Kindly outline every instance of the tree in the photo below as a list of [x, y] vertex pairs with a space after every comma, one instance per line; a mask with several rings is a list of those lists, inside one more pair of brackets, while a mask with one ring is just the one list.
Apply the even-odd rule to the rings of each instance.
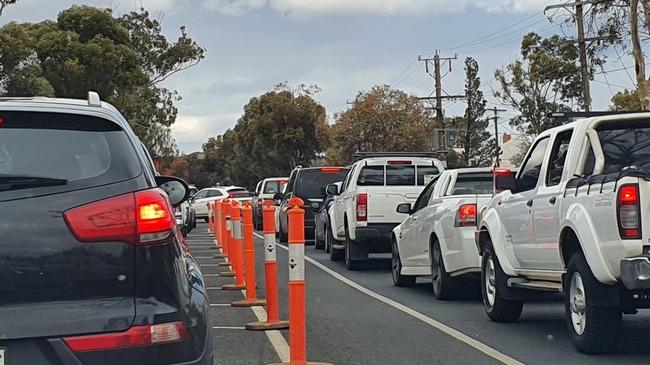
[[[495, 97], [503, 104], [517, 111], [519, 115], [511, 119], [510, 124], [518, 130], [529, 136], [534, 136], [549, 128], [556, 126], [557, 120], [547, 117], [548, 113], [558, 111], [568, 111], [582, 101], [582, 85], [578, 63], [579, 59], [578, 50], [569, 42], [557, 35], [544, 39], [534, 33], [530, 33], [523, 37], [521, 51], [522, 59], [507, 65], [505, 69], [499, 69], [495, 71], [496, 88], [493, 92]], [[596, 67], [602, 63], [595, 60], [589, 70], [592, 75]]]
[[4, 10], [8, 5], [14, 4], [18, 1], [16, 0], [0, 0], [0, 16], [1, 16]]
[[174, 74], [193, 66], [204, 57], [204, 50], [187, 36], [184, 27], [176, 42], [169, 42], [161, 33], [161, 26], [159, 22], [150, 18], [149, 13], [142, 9], [117, 18], [109, 11], [87, 6], [73, 6], [59, 14], [56, 20], [32, 24], [9, 23], [0, 29], [0, 93], [9, 96], [27, 96], [38, 95], [77, 98], [85, 98], [89, 90], [97, 91], [103, 99], [115, 105], [127, 119], [138, 136], [156, 156], [166, 156], [178, 153], [169, 127], [175, 122], [177, 112], [175, 104], [180, 98], [177, 92], [160, 86], [160, 82]]
[[352, 107], [345, 111], [336, 115], [336, 121], [329, 130], [330, 136], [329, 140], [331, 144], [326, 153], [326, 160], [332, 164], [346, 164], [351, 162], [355, 152], [400, 151], [430, 151], [432, 146], [432, 134], [436, 124], [416, 97], [391, 88], [387, 85], [373, 87], [369, 92], [359, 92]]
[[325, 108], [313, 99], [313, 95], [319, 91], [317, 87], [302, 85], [294, 89], [280, 83], [275, 89], [260, 96], [252, 98], [244, 108], [244, 112], [233, 129], [229, 129], [222, 135], [210, 139], [203, 146], [207, 163], [207, 173], [214, 177], [213, 183], [219, 182], [223, 184], [236, 183], [252, 188], [260, 179], [270, 176], [287, 176], [290, 171], [298, 165], [309, 166], [321, 155], [322, 149], [316, 130], [323, 130], [326, 118]]
[[610, 106], [610, 110], [617, 111], [639, 111], [643, 110], [643, 106], [641, 100], [639, 96], [639, 90], [630, 91], [626, 89], [626, 90], [619, 92], [612, 97], [612, 105]]
[[462, 155], [462, 165], [467, 166], [481, 166], [488, 165], [493, 160], [494, 142], [490, 138], [490, 134], [487, 130], [490, 122], [484, 117], [486, 105], [486, 101], [480, 87], [482, 83], [478, 75], [479, 69], [478, 61], [468, 56], [465, 61], [465, 70], [466, 76], [465, 87], [465, 91], [467, 106], [464, 118], [458, 118], [456, 123], [460, 144], [464, 151]]

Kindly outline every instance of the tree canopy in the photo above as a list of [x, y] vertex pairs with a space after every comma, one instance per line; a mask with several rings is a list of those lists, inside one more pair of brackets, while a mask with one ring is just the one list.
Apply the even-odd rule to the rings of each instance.
[[115, 105], [124, 115], [131, 124], [134, 130], [154, 155], [165, 155], [174, 154], [176, 149], [169, 127], [175, 122], [177, 111], [175, 104], [180, 98], [177, 92], [164, 87], [159, 84], [172, 75], [194, 65], [204, 58], [205, 50], [189, 37], [182, 26], [178, 40], [171, 42], [161, 33], [161, 24], [150, 16], [144, 9], [115, 18], [109, 10], [85, 6], [74, 6], [61, 12], [55, 22], [48, 20], [35, 24], [11, 22], [0, 29], [0, 94], [6, 96], [50, 96], [76, 98], [85, 98], [88, 91], [97, 91], [103, 99]]

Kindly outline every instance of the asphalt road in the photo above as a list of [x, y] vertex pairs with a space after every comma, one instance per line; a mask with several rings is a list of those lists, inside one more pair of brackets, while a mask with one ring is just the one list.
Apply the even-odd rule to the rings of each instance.
[[[371, 261], [364, 270], [352, 272], [347, 270], [343, 264], [331, 262], [325, 253], [308, 246], [305, 253], [313, 262], [308, 261], [306, 265], [307, 297], [308, 352], [310, 361], [325, 361], [335, 364], [495, 364], [503, 363], [552, 364], [650, 364], [650, 313], [624, 316], [624, 335], [619, 353], [603, 356], [587, 356], [576, 352], [567, 335], [563, 306], [560, 296], [543, 302], [526, 304], [520, 322], [511, 324], [499, 324], [490, 322], [485, 314], [478, 294], [468, 295], [468, 299], [444, 302], [436, 300], [431, 292], [430, 280], [418, 278], [418, 284], [412, 288], [398, 288], [393, 286], [390, 271], [390, 259], [385, 256]], [[213, 308], [218, 364], [263, 364], [279, 360], [277, 353], [263, 334], [231, 329], [255, 318], [252, 312], [223, 306]], [[278, 259], [281, 318], [287, 319], [287, 286], [288, 276], [287, 251], [278, 246]], [[256, 237], [258, 288], [259, 297], [264, 294], [262, 240]], [[209, 296], [216, 302], [224, 303], [241, 298], [241, 293], [234, 294], [212, 289]], [[254, 351], [241, 351], [240, 341], [245, 341]], [[218, 272], [214, 266], [204, 267], [206, 273]], [[218, 277], [222, 284], [233, 281]], [[288, 340], [288, 332], [282, 331], [283, 336]], [[468, 291], [475, 291], [477, 287], [468, 287]], [[200, 226], [196, 232], [201, 232], [205, 226]], [[208, 283], [218, 278], [207, 278]]]

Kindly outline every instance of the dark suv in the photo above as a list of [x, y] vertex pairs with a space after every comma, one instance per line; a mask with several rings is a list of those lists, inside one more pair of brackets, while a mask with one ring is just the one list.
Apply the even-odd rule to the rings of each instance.
[[284, 194], [279, 193], [275, 196], [276, 200], [280, 200], [279, 209], [279, 225], [278, 229], [280, 241], [287, 242], [288, 236], [288, 219], [287, 221], [288, 200], [295, 196], [301, 198], [305, 204], [305, 220], [304, 224], [305, 232], [305, 239], [309, 241], [314, 240], [315, 225], [314, 222], [314, 210], [311, 205], [315, 203], [321, 204], [326, 196], [326, 186], [343, 180], [348, 172], [349, 168], [339, 167], [322, 167], [304, 168], [298, 167], [291, 172]]
[[188, 198], [188, 185], [176, 178], [156, 176], [150, 159], [126, 121], [116, 109], [100, 100], [96, 93], [90, 93], [88, 101], [38, 98], [0, 99], [0, 232], [0, 356], [6, 365], [94, 364], [212, 364], [213, 346], [210, 332], [209, 305], [200, 268], [191, 255], [175, 223], [173, 208]]

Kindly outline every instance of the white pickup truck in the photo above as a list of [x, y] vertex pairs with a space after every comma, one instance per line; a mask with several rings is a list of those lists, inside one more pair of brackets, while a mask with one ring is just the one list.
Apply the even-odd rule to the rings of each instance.
[[397, 286], [413, 286], [418, 276], [431, 276], [433, 293], [439, 299], [443, 300], [455, 298], [472, 286], [477, 289], [476, 280], [480, 271], [480, 258], [477, 253], [474, 238], [477, 222], [477, 212], [487, 205], [493, 196], [493, 179], [492, 170], [488, 168], [465, 168], [467, 169], [446, 170], [423, 190], [414, 205], [403, 203], [397, 206], [397, 212], [408, 214], [402, 223], [393, 230], [392, 282]]
[[359, 264], [367, 260], [370, 253], [391, 253], [391, 243], [392, 229], [403, 221], [403, 216], [395, 211], [395, 207], [401, 203], [414, 202], [429, 181], [439, 175], [444, 169], [443, 164], [430, 153], [405, 153], [367, 153], [357, 154], [358, 160], [353, 164], [340, 189], [334, 185], [328, 185], [327, 192], [331, 195], [337, 195], [330, 210], [329, 228], [332, 233], [334, 241], [331, 254], [332, 260], [344, 259], [348, 269], [354, 270], [359, 268]]
[[482, 258], [481, 272], [484, 307], [490, 319], [497, 322], [515, 321], [520, 317], [523, 303], [540, 291], [561, 292], [565, 294], [566, 319], [571, 338], [579, 352], [598, 353], [614, 351], [620, 339], [622, 313], [634, 314], [637, 308], [650, 308], [650, 160], [650, 112], [588, 118], [548, 130], [539, 135], [529, 150], [516, 177], [506, 170], [498, 170], [494, 187], [504, 190], [495, 196], [482, 214], [475, 240]]

